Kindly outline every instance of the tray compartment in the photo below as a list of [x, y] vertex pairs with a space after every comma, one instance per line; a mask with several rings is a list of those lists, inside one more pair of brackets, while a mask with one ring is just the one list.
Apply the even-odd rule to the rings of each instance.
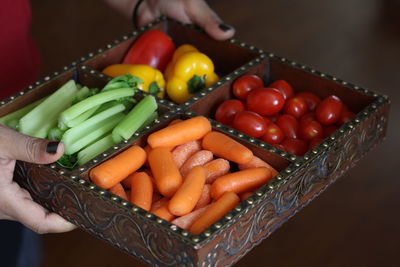
[[[201, 261], [207, 266], [225, 266], [232, 265], [294, 215], [314, 199], [358, 162], [363, 156], [384, 139], [386, 129], [389, 107], [386, 102], [379, 107], [372, 107], [361, 112], [366, 119], [356, 127], [348, 127], [338, 132], [314, 150], [306, 154], [304, 158], [298, 158], [267, 185], [259, 190], [242, 205], [242, 209], [237, 216], [233, 216], [233, 220], [229, 226], [224, 225], [225, 221], [219, 226], [224, 229], [214, 238], [203, 242], [205, 251], [209, 251]], [[250, 206], [245, 207], [246, 203]]]
[[220, 77], [224, 77], [238, 68], [257, 58], [263, 51], [257, 48], [245, 44], [234, 41], [217, 41], [209, 37], [202, 31], [198, 28], [194, 26], [185, 25], [170, 19], [162, 18], [148, 25], [109, 44], [105, 47], [100, 49], [95, 53], [91, 53], [87, 56], [81, 59], [81, 64], [89, 67], [100, 72], [106, 67], [112, 64], [121, 63], [125, 55], [132, 44], [141, 34], [150, 29], [158, 29], [168, 34], [172, 39], [177, 47], [183, 44], [191, 44], [211, 58], [215, 66], [215, 70]]
[[[27, 105], [54, 92], [69, 80], [73, 79], [78, 83], [93, 88], [103, 88], [110, 79], [110, 78], [85, 66], [77, 66], [69, 69], [59, 74], [53, 75], [53, 77], [39, 82], [16, 95], [13, 96], [0, 105], [0, 116], [3, 116]], [[64, 173], [75, 173], [103, 160], [109, 155], [116, 151], [115, 147], [120, 147], [116, 145], [108, 151], [98, 156], [94, 159], [83, 165], [72, 169], [65, 169], [58, 164], [42, 165], [38, 165], [42, 169], [49, 167], [57, 171], [61, 171]], [[172, 108], [166, 101], [157, 99], [159, 117], [162, 116], [166, 113], [171, 112]], [[155, 124], [153, 123], [148, 126], [134, 134], [134, 136], [130, 139], [134, 139], [149, 130]], [[147, 95], [147, 94], [139, 90], [135, 94], [134, 98], [138, 101]], [[129, 142], [125, 140], [121, 142], [120, 146]], [[31, 163], [30, 167], [36, 166]], [[21, 162], [17, 162], [19, 165]]]

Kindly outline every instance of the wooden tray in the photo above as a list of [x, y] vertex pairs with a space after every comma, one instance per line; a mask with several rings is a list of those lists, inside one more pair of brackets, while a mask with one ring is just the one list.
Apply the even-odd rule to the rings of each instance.
[[[51, 93], [69, 79], [74, 78], [84, 85], [101, 87], [110, 79], [99, 72], [107, 65], [120, 62], [130, 45], [140, 34], [149, 29], [156, 28], [168, 33], [177, 45], [189, 42], [212, 58], [222, 79], [212, 86], [200, 92], [188, 101], [178, 106], [166, 100], [157, 99], [162, 116], [153, 123], [134, 135], [131, 139], [123, 141], [86, 164], [72, 169], [65, 169], [56, 164], [40, 165], [18, 162], [16, 169], [16, 180], [29, 191], [35, 200], [85, 230], [151, 265], [160, 266], [168, 265], [181, 266], [230, 266], [236, 262], [342, 175], [373, 147], [382, 141], [386, 133], [390, 100], [385, 96], [346, 82], [308, 67], [264, 51], [234, 39], [224, 42], [215, 41], [193, 26], [186, 26], [168, 19], [162, 18], [78, 60], [60, 72], [56, 72], [0, 103], [0, 117]], [[201, 234], [194, 235], [127, 202], [90, 182], [87, 175], [90, 169], [133, 144], [144, 145], [148, 134], [163, 127], [175, 118], [188, 118], [199, 114], [209, 117], [215, 131], [224, 132], [250, 148], [255, 154], [275, 167], [281, 173]], [[254, 73], [263, 77], [266, 82], [281, 79], [287, 80], [298, 90], [308, 90], [322, 97], [337, 94], [357, 114], [354, 118], [302, 157], [292, 155], [212, 120], [216, 108], [220, 103], [231, 97], [230, 86], [233, 80], [245, 73]], [[141, 98], [146, 93], [138, 93], [136, 97]]]

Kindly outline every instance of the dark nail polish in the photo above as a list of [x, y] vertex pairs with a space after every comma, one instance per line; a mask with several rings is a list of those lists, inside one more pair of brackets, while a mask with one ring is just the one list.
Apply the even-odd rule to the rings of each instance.
[[219, 28], [223, 31], [225, 32], [231, 30], [232, 28], [232, 27], [225, 24], [219, 24]]
[[57, 147], [58, 149], [59, 142], [53, 141], [55, 142], [51, 142], [47, 143], [46, 148], [46, 152], [50, 154], [55, 154], [57, 151]]

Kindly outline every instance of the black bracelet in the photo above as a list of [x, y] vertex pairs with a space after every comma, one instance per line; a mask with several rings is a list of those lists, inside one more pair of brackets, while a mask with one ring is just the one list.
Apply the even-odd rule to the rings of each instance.
[[143, 1], [144, 0], [138, 0], [138, 1], [135, 6], [132, 13], [132, 22], [135, 29], [138, 29], [139, 28], [137, 22], [137, 16], [138, 10], [140, 6]]

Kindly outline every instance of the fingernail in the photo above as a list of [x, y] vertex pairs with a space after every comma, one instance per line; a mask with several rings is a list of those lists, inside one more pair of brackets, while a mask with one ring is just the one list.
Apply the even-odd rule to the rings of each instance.
[[225, 32], [230, 30], [233, 28], [231, 26], [221, 23], [220, 25], [219, 23], [219, 28], [223, 31]]
[[53, 141], [55, 142], [51, 142], [47, 143], [46, 148], [46, 152], [50, 154], [56, 154], [59, 143], [60, 142]]

